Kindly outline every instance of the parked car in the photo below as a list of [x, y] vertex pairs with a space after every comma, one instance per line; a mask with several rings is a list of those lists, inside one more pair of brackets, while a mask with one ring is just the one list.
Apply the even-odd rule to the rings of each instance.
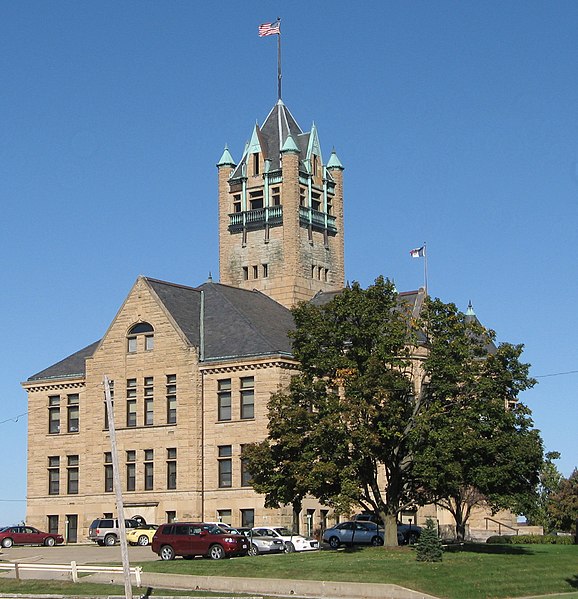
[[[368, 521], [346, 521], [325, 530], [322, 537], [323, 541], [329, 544], [331, 548], [336, 549], [343, 544], [348, 545], [361, 544], [377, 546], [384, 544], [384, 528], [377, 525], [376, 523]], [[398, 534], [398, 543], [400, 539]]]
[[0, 528], [0, 543], [3, 548], [9, 548], [15, 545], [39, 545], [52, 546], [64, 543], [64, 539], [62, 535], [55, 533], [51, 533], [43, 532], [31, 526], [9, 526]]
[[[88, 538], [93, 541], [102, 546], [105, 545], [110, 546], [114, 545], [118, 542], [119, 536], [118, 520], [111, 518], [100, 518], [93, 521], [89, 528]], [[137, 528], [140, 524], [139, 520], [129, 518], [125, 520], [125, 526], [127, 530]]]
[[153, 537], [151, 548], [163, 560], [173, 560], [177, 555], [190, 559], [196, 556], [206, 556], [216, 560], [227, 557], [247, 555], [249, 548], [249, 540], [243, 535], [230, 533], [212, 524], [204, 523], [179, 522], [159, 526]]
[[272, 536], [258, 530], [254, 531], [249, 528], [236, 529], [249, 539], [250, 545], [248, 553], [250, 556], [254, 556], [266, 553], [278, 553], [285, 552], [286, 548], [285, 543], [282, 539], [276, 536]]
[[[340, 523], [324, 531], [322, 540], [327, 543], [336, 550], [342, 544], [348, 545], [363, 544], [376, 546], [383, 545], [385, 528], [374, 522], [359, 520], [354, 520]], [[397, 536], [398, 544], [402, 545], [415, 542], [419, 537], [421, 531], [420, 527], [403, 524], [398, 524], [397, 529]]]
[[295, 534], [285, 527], [255, 527], [251, 529], [254, 532], [268, 536], [279, 538], [285, 543], [285, 547], [287, 552], [315, 550], [319, 549], [319, 543], [317, 540], [304, 537], [298, 534]]
[[159, 525], [151, 524], [142, 524], [135, 528], [127, 529], [126, 539], [129, 544], [134, 545], [146, 546], [150, 544], [155, 533]]

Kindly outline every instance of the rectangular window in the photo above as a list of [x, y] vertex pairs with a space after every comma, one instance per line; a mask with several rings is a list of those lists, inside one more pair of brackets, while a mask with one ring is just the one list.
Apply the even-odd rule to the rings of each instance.
[[254, 509], [241, 509], [241, 527], [246, 528], [254, 528]]
[[218, 421], [229, 421], [232, 419], [231, 402], [231, 379], [218, 380]]
[[268, 264], [263, 264], [262, 267], [263, 274], [263, 278], [268, 278], [269, 274]]
[[68, 417], [67, 428], [68, 432], [79, 432], [79, 394], [71, 394], [67, 396], [67, 419]]
[[233, 197], [233, 212], [235, 213], [239, 213], [242, 211], [241, 200], [241, 194], [235, 194]]
[[218, 522], [221, 522], [226, 524], [230, 526], [232, 525], [232, 510], [228, 509], [224, 509], [220, 510], [217, 510], [217, 514]]
[[320, 211], [321, 207], [320, 193], [314, 192], [313, 191], [311, 201], [312, 203], [311, 208], [312, 206], [313, 210]]
[[263, 200], [263, 189], [261, 189], [256, 191], [250, 192], [249, 196], [250, 210], [262, 209], [264, 205]]
[[104, 452], [104, 491], [108, 493], [113, 491], [113, 473], [112, 456], [111, 452]]
[[154, 424], [154, 377], [144, 377], [144, 422], [145, 426], [150, 426]]
[[47, 518], [47, 531], [51, 534], [58, 534], [59, 520], [59, 516], [57, 515], [48, 515]]
[[127, 342], [127, 349], [129, 353], [136, 353], [137, 351], [137, 337], [135, 336], [131, 336], [133, 337], [128, 337]]
[[218, 486], [221, 488], [228, 488], [232, 487], [232, 445], [218, 446]]
[[166, 394], [167, 416], [167, 424], [175, 424], [177, 421], [177, 378], [176, 374], [166, 375]]
[[59, 495], [60, 470], [60, 458], [57, 456], [48, 456], [48, 466], [49, 488], [49, 495]]
[[127, 400], [126, 409], [126, 427], [137, 427], [137, 409], [136, 400], [132, 400]]
[[67, 458], [67, 494], [78, 494], [79, 490], [79, 455], [68, 455]]
[[253, 268], [253, 279], [258, 279], [259, 275], [259, 269], [258, 265], [254, 265]]
[[167, 489], [172, 490], [177, 488], [177, 448], [167, 448]]
[[49, 434], [58, 434], [60, 431], [60, 396], [49, 396]]
[[241, 406], [240, 411], [241, 419], [250, 419], [254, 418], [254, 377], [243, 377], [241, 380]]
[[145, 351], [152, 351], [154, 348], [154, 335], [145, 335]]
[[126, 479], [127, 491], [135, 491], [136, 485], [136, 451], [130, 450], [126, 452]]
[[249, 278], [249, 271], [247, 266], [244, 266], [243, 269], [243, 280], [247, 281]]
[[151, 448], [147, 450], [144, 450], [144, 490], [152, 490], [154, 486], [154, 452]]
[[241, 487], [251, 487], [252, 478], [247, 466], [247, 459], [243, 457], [244, 448], [245, 446], [241, 444], [241, 457], [240, 461], [241, 471]]
[[253, 153], [253, 174], [258, 176], [259, 172], [259, 153]]
[[176, 511], [170, 510], [172, 511], [166, 511], [166, 522], [169, 523], [173, 523], [176, 519]]
[[274, 187], [271, 192], [272, 196], [272, 204], [273, 206], [277, 206], [281, 205], [281, 199], [280, 188], [278, 187]]

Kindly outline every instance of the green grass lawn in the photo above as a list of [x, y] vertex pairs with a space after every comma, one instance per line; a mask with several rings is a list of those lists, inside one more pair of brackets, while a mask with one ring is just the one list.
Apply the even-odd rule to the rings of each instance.
[[199, 558], [189, 561], [178, 559], [172, 562], [150, 562], [140, 564], [145, 571], [204, 575], [253, 577], [388, 583], [396, 584], [447, 599], [479, 599], [523, 597], [553, 593], [573, 593], [567, 597], [578, 596], [578, 546], [548, 545], [468, 545], [447, 549], [440, 563], [416, 562], [414, 550], [407, 548], [390, 550], [381, 548], [345, 549], [334, 551], [327, 550], [276, 556], [263, 556], [215, 562]]
[[[548, 545], [467, 545], [447, 549], [441, 563], [424, 563], [415, 561], [415, 552], [407, 547], [391, 550], [380, 548], [345, 549], [272, 556], [249, 557], [218, 561], [204, 559], [144, 562], [140, 564], [145, 572], [237, 577], [282, 578], [286, 579], [390, 583], [396, 584], [442, 598], [455, 599], [482, 599], [524, 597], [558, 593], [565, 593], [565, 599], [578, 598], [578, 546]], [[94, 596], [125, 593], [121, 586], [114, 590], [111, 585], [74, 584], [56, 581], [17, 581], [0, 578], [0, 593], [56, 593]], [[162, 594], [157, 589], [152, 596]], [[183, 594], [171, 591], [163, 594]]]

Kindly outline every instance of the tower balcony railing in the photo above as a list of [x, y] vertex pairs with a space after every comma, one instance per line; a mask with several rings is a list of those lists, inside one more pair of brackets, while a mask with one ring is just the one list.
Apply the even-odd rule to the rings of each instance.
[[267, 225], [272, 226], [277, 226], [282, 224], [283, 218], [282, 206], [273, 206], [233, 213], [229, 214], [229, 230], [233, 232], [245, 229], [256, 229], [263, 228]]
[[306, 207], [301, 206], [299, 210], [300, 225], [309, 226], [317, 230], [326, 230], [330, 233], [337, 233], [336, 221], [335, 217], [326, 213]]

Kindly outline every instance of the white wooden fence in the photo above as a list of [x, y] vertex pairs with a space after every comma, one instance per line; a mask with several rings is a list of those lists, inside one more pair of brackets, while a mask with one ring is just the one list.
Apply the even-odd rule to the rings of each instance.
[[[62, 572], [69, 573], [73, 582], [78, 582], [78, 573], [85, 573], [89, 574], [98, 573], [108, 573], [123, 574], [123, 566], [104, 566], [78, 565], [74, 560], [69, 564], [63, 564], [17, 563], [0, 562], [0, 570], [14, 571], [16, 580], [20, 578], [20, 572], [29, 571], [39, 571]], [[131, 567], [129, 573], [134, 577], [137, 588], [141, 586], [141, 577], [142, 567]]]

